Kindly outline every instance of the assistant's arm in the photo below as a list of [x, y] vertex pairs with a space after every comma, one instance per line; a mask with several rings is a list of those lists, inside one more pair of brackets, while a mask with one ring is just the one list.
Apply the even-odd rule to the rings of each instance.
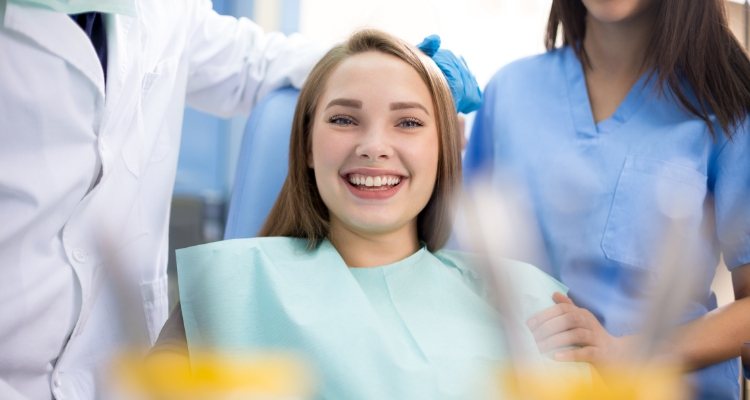
[[732, 270], [732, 278], [736, 301], [712, 311], [684, 326], [679, 335], [675, 345], [675, 352], [686, 364], [691, 369], [704, 367], [734, 357], [738, 357], [743, 343], [750, 340], [750, 264], [746, 264]]

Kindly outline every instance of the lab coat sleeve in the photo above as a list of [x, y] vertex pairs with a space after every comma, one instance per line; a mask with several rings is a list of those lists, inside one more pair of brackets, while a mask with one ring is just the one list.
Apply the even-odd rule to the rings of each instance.
[[260, 98], [276, 88], [287, 86], [301, 87], [309, 72], [325, 51], [325, 47], [307, 40], [298, 34], [287, 36], [280, 33], [267, 33], [259, 26], [248, 19], [220, 15], [213, 10], [210, 1], [200, 1], [191, 19], [191, 30], [186, 48], [186, 55], [189, 65], [186, 97], [188, 105], [200, 110], [223, 116], [247, 114]]
[[11, 386], [7, 382], [0, 378], [0, 398], [7, 400], [26, 400], [27, 398], [22, 395]]
[[748, 202], [750, 198], [750, 118], [748, 118], [735, 133], [732, 140], [727, 141], [717, 158], [717, 169], [714, 190], [716, 213], [716, 222], [717, 234], [726, 265], [730, 270], [743, 265], [750, 263], [750, 207]]

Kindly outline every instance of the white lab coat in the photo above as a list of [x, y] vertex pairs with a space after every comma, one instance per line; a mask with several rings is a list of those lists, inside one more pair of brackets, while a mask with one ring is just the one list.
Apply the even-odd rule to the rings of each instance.
[[220, 16], [213, 11], [209, 0], [137, 0], [138, 17], [106, 15], [109, 54], [106, 89], [100, 63], [86, 34], [65, 14], [0, 2], [0, 11], [5, 11], [0, 32], [0, 398], [65, 399], [85, 400], [101, 396], [98, 376], [112, 352], [139, 338], [154, 340], [167, 316], [167, 287], [166, 272], [169, 207], [175, 175], [185, 101], [191, 106], [220, 115], [248, 112], [258, 98], [276, 87], [289, 84], [299, 86], [322, 51], [295, 37], [264, 33], [249, 20]]

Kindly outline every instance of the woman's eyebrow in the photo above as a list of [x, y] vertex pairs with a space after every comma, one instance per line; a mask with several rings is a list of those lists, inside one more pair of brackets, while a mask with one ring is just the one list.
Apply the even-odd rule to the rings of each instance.
[[395, 102], [390, 104], [390, 110], [396, 110], [416, 108], [421, 109], [427, 114], [429, 115], [430, 114], [428, 110], [421, 104], [417, 102]]
[[330, 101], [325, 108], [325, 110], [333, 106], [341, 106], [354, 108], [361, 109], [362, 107], [362, 101], [352, 99], [342, 98], [338, 98]]

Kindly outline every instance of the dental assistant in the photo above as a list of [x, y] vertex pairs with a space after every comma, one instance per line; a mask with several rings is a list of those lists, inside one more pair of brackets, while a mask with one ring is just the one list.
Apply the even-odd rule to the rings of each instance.
[[111, 352], [136, 337], [154, 340], [167, 316], [167, 245], [169, 213], [185, 104], [223, 117], [250, 111], [256, 100], [275, 88], [289, 84], [299, 87], [323, 51], [298, 37], [265, 33], [250, 20], [218, 15], [208, 0], [167, 1], [125, 0], [96, 1], [4, 0], [0, 2], [0, 255], [0, 399], [92, 399], [102, 397], [98, 376]]
[[[685, 276], [697, 277], [700, 283], [697, 298], [688, 305], [671, 352], [695, 372], [688, 377], [698, 399], [738, 399], [738, 357], [742, 342], [750, 340], [750, 121], [750, 60], [728, 28], [722, 0], [553, 0], [547, 34], [546, 53], [512, 63], [500, 70], [487, 86], [484, 103], [477, 116], [465, 158], [466, 174], [475, 177], [488, 172], [496, 185], [509, 181], [523, 182], [538, 222], [546, 263], [542, 267], [570, 288], [569, 296], [555, 295], [557, 305], [528, 321], [542, 351], [555, 351], [557, 359], [601, 363], [608, 356], [632, 352], [650, 285], [657, 276], [664, 251], [692, 252], [693, 266], [683, 265]], [[731, 271], [736, 301], [719, 309], [710, 287], [721, 254]], [[668, 247], [670, 228], [676, 220], [679, 224], [677, 247]], [[557, 48], [558, 27], [562, 28], [563, 45]], [[573, 350], [559, 350], [567, 346], [579, 346]]]

